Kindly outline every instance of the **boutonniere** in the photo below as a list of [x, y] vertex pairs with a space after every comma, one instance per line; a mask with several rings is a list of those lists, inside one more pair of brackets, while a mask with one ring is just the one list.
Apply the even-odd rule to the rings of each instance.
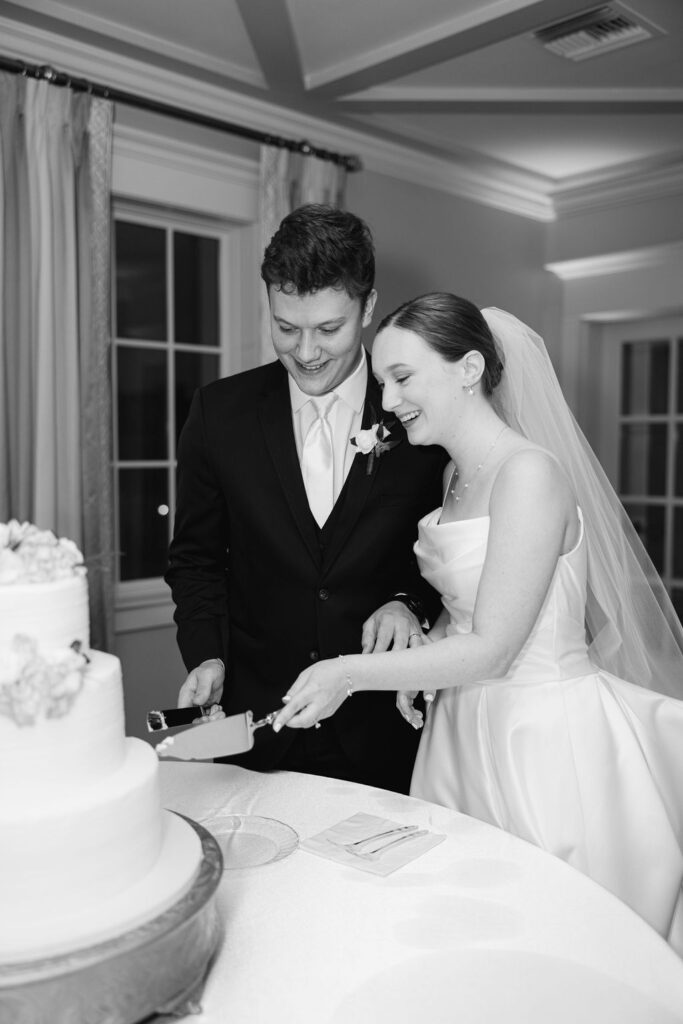
[[[350, 439], [350, 443], [356, 447], [361, 454], [368, 456], [366, 472], [369, 476], [372, 471], [374, 460], [400, 443], [401, 437], [391, 438], [391, 431], [383, 420], [379, 419], [368, 428], [360, 431]], [[376, 415], [371, 406], [370, 410], [373, 420]]]

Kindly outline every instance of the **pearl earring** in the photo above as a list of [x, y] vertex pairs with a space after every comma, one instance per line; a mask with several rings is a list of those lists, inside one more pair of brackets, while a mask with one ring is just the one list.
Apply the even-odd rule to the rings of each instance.
[[471, 385], [463, 385], [463, 389], [471, 396], [475, 395], [474, 394], [474, 390], [473, 385], [469, 384]]

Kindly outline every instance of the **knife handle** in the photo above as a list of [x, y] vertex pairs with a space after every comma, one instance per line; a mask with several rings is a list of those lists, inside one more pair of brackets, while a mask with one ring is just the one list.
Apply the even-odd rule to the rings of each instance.
[[277, 715], [280, 711], [273, 711], [261, 719], [251, 722], [251, 726], [252, 730], [262, 727], [266, 725], [271, 725]]
[[178, 726], [187, 725], [199, 718], [205, 718], [209, 716], [210, 710], [209, 706], [194, 706], [186, 708], [177, 708], [158, 710], [150, 710], [147, 714], [146, 721], [148, 731], [152, 732], [161, 731]]

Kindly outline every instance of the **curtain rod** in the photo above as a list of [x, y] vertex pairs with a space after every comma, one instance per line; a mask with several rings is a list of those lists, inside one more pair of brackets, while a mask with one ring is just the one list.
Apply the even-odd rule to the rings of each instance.
[[306, 140], [294, 140], [253, 129], [140, 96], [69, 75], [48, 65], [34, 65], [0, 55], [0, 69], [45, 81], [58, 86], [64, 86], [79, 92], [86, 92], [95, 96], [231, 134], [265, 144], [316, 157], [343, 166], [349, 173], [363, 169], [358, 156], [338, 154], [312, 145]]

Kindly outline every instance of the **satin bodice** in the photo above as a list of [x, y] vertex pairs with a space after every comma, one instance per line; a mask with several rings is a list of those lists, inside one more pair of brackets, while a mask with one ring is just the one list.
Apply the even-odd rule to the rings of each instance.
[[[586, 550], [582, 517], [579, 509], [581, 527], [579, 539], [572, 550], [560, 556], [544, 602], [536, 622], [506, 677], [510, 681], [528, 683], [570, 678], [593, 670], [587, 655], [584, 619], [586, 592]], [[415, 552], [422, 575], [441, 595], [442, 603], [450, 618], [448, 634], [471, 632], [478, 587], [486, 556], [490, 523], [489, 516], [451, 522], [439, 523], [441, 511], [439, 507], [419, 522]]]

